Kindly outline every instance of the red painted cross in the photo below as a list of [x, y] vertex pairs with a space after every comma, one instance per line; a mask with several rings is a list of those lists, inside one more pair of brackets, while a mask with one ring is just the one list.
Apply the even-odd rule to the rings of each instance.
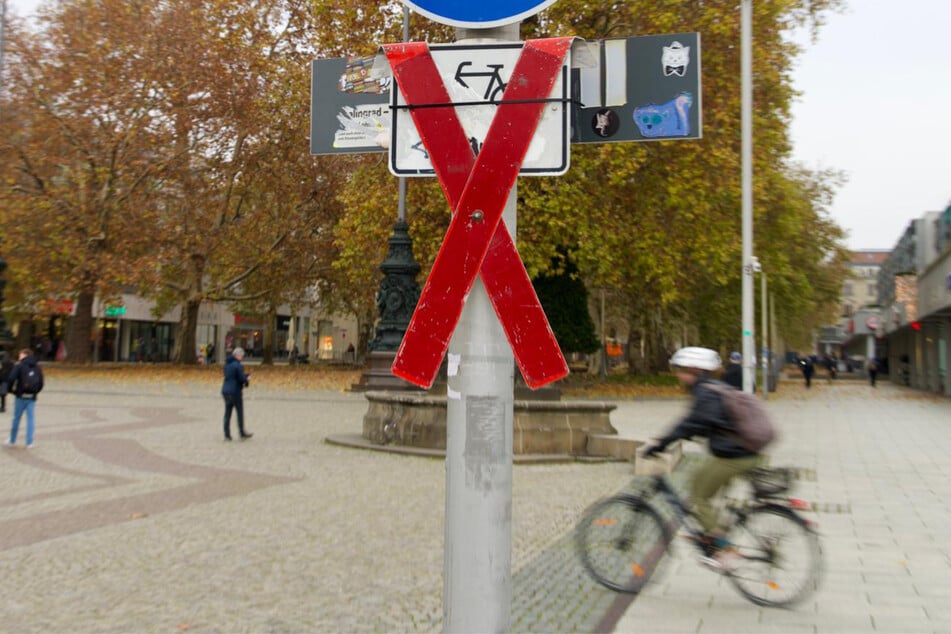
[[431, 386], [461, 315], [466, 298], [479, 272], [526, 383], [535, 389], [565, 376], [569, 370], [519, 255], [501, 216], [527, 151], [573, 38], [557, 38], [526, 41], [477, 158], [473, 151], [426, 43], [391, 44], [383, 47], [444, 192], [454, 212], [444, 240], [392, 367], [393, 374], [422, 387]]

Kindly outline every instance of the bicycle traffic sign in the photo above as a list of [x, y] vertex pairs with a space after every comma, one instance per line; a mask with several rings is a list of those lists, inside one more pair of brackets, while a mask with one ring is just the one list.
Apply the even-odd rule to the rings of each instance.
[[554, 0], [404, 0], [404, 4], [414, 11], [436, 22], [457, 27], [486, 29], [516, 22], [535, 14], [553, 4]]
[[[702, 138], [701, 42], [699, 33], [677, 33], [586, 41], [585, 50], [593, 53], [596, 62], [569, 70], [571, 90], [570, 109], [567, 114], [570, 126], [569, 143], [641, 142], [663, 140], [686, 140]], [[393, 133], [392, 78], [388, 72], [380, 72], [372, 57], [315, 60], [312, 66], [311, 153], [318, 154], [394, 151], [397, 144], [403, 146], [397, 156], [390, 156], [391, 169], [402, 176], [434, 176], [430, 164], [418, 160], [425, 155], [418, 137], [404, 142], [403, 136], [416, 134], [408, 113], [403, 110], [399, 125], [399, 139]], [[463, 48], [465, 52], [443, 61], [442, 80], [460, 93], [459, 100], [481, 104], [460, 108], [463, 118], [489, 118], [500, 95], [499, 87], [507, 82], [515, 58], [504, 61], [498, 56], [515, 54], [492, 52], [501, 45]], [[570, 148], [565, 147], [561, 130], [550, 112], [531, 148], [522, 174], [555, 173], [562, 153], [567, 166]], [[533, 171], [532, 154], [543, 151], [551, 172]], [[438, 61], [447, 45], [433, 46]], [[576, 54], [570, 66], [580, 66]], [[479, 109], [489, 112], [489, 116], [477, 114]]]
[[[428, 47], [439, 73], [434, 79], [445, 86], [466, 136], [474, 151], [478, 154], [523, 47], [520, 43], [481, 45], [432, 45]], [[568, 57], [556, 78], [551, 94], [543, 97], [553, 99], [543, 111], [543, 115], [528, 150], [520, 172], [521, 175], [562, 175], [569, 167], [571, 128]], [[390, 147], [390, 171], [397, 176], [432, 176], [436, 173], [428, 152], [422, 141], [402, 92], [394, 90], [391, 97], [393, 113]]]
[[526, 383], [536, 388], [565, 376], [569, 370], [501, 215], [556, 82], [562, 71], [573, 38], [525, 41], [477, 156], [427, 43], [391, 44], [383, 47], [399, 88], [454, 214], [391, 369], [393, 374], [428, 389], [435, 377], [476, 276], [480, 274]]

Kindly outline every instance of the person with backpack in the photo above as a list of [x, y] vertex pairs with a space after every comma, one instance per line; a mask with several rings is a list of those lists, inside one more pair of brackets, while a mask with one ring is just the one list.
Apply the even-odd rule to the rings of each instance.
[[25, 411], [27, 418], [26, 443], [27, 448], [32, 448], [34, 444], [35, 414], [35, 406], [38, 393], [42, 391], [44, 384], [42, 371], [35, 359], [31, 350], [25, 348], [20, 351], [18, 361], [10, 374], [9, 389], [15, 396], [14, 411], [10, 434], [6, 445], [11, 446], [16, 444], [20, 420]]
[[[748, 402], [756, 397], [714, 380], [712, 375], [721, 368], [720, 356], [716, 351], [699, 347], [687, 347], [677, 350], [670, 360], [671, 369], [681, 383], [693, 397], [690, 410], [666, 435], [642, 450], [642, 456], [651, 457], [664, 451], [667, 446], [677, 440], [698, 437], [707, 438], [711, 455], [691, 475], [689, 486], [690, 497], [694, 513], [706, 532], [705, 539], [718, 554], [714, 557], [717, 564], [726, 567], [729, 556], [729, 544], [722, 529], [718, 524], [717, 513], [712, 501], [734, 478], [765, 464], [766, 459], [760, 452], [772, 438], [774, 432], [763, 410], [759, 414], [754, 409], [758, 406]], [[750, 421], [748, 426], [731, 419], [741, 417]], [[725, 561], [719, 561], [722, 553]]]

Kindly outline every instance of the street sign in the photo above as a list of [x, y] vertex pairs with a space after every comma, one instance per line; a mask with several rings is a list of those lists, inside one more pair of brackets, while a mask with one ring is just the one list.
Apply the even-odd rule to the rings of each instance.
[[[695, 139], [702, 137], [701, 41], [698, 32], [589, 41], [585, 45], [596, 52], [597, 64], [568, 71], [571, 79], [560, 84], [568, 87], [571, 98], [568, 140], [572, 143], [630, 142], [660, 140]], [[389, 92], [391, 77], [373, 77], [370, 71], [373, 57], [316, 60], [312, 66], [311, 154], [327, 154], [384, 151], [392, 145], [391, 169], [400, 176], [434, 176], [407, 111], [398, 112], [394, 125]], [[504, 47], [497, 45], [460, 47], [456, 52], [442, 52], [453, 46], [433, 46], [444, 83], [452, 89], [453, 99], [464, 103], [494, 104], [500, 94], [499, 86], [507, 82], [520, 44]], [[571, 159], [554, 112], [548, 114], [530, 149], [523, 174], [559, 174]], [[487, 127], [494, 105], [465, 106], [459, 110], [465, 128], [476, 130], [470, 136], [478, 142]]]
[[404, 4], [414, 11], [436, 22], [462, 28], [486, 29], [513, 23], [535, 14], [553, 4], [556, 0], [403, 0]]
[[391, 115], [389, 102], [390, 96], [391, 77], [372, 77], [371, 70], [375, 56], [367, 57], [323, 59], [312, 62], [310, 153], [315, 154], [346, 154], [383, 151], [389, 144]]
[[477, 274], [481, 273], [488, 293], [527, 385], [537, 388], [566, 375], [568, 368], [509, 234], [500, 218], [547, 104], [547, 98], [563, 70], [572, 38], [526, 41], [477, 156], [426, 43], [396, 44], [383, 46], [406, 104], [426, 106], [409, 109], [445, 195], [455, 212], [392, 367], [393, 374], [417, 385], [429, 387], [436, 375]]
[[594, 43], [599, 47], [600, 63], [594, 67], [573, 70], [573, 99], [577, 105], [573, 113], [572, 143], [594, 143], [701, 138], [701, 92], [700, 37], [698, 33], [677, 33], [602, 40]]
[[[467, 138], [477, 154], [482, 146], [504, 90], [509, 83], [523, 45], [519, 43], [480, 45], [433, 45], [429, 47], [438, 72], [437, 80], [445, 86]], [[541, 96], [552, 99], [543, 110], [543, 115], [522, 166], [520, 175], [562, 175], [569, 168], [570, 110], [569, 53], [555, 81], [551, 94]], [[395, 176], [434, 176], [435, 171], [402, 93], [396, 89], [392, 93], [393, 116], [390, 150], [390, 169]]]

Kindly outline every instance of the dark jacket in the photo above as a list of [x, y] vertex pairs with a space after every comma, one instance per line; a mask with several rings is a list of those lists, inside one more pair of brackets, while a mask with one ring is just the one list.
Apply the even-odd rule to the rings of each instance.
[[242, 364], [237, 358], [229, 354], [227, 358], [223, 369], [224, 375], [224, 380], [221, 392], [224, 395], [240, 395], [244, 387], [248, 386], [249, 378], [244, 372]]
[[9, 356], [5, 351], [0, 354], [0, 382], [5, 382], [9, 383], [10, 376], [14, 367], [13, 363], [9, 358]]
[[727, 365], [722, 378], [723, 382], [728, 384], [739, 390], [743, 390], [743, 369], [741, 364], [732, 362]]
[[[16, 364], [11, 372], [9, 380], [9, 391], [14, 393], [17, 397], [35, 400], [38, 393], [43, 389], [44, 385], [43, 373], [34, 356], [27, 356]], [[35, 370], [38, 375], [38, 385], [35, 393], [25, 393], [23, 389], [22, 380], [30, 370]]]
[[751, 456], [756, 454], [741, 446], [731, 435], [735, 427], [726, 414], [721, 395], [707, 387], [713, 381], [701, 376], [691, 389], [693, 400], [690, 412], [666, 435], [657, 444], [662, 448], [677, 440], [698, 437], [709, 438], [709, 447], [712, 454], [720, 458], [738, 458]]

